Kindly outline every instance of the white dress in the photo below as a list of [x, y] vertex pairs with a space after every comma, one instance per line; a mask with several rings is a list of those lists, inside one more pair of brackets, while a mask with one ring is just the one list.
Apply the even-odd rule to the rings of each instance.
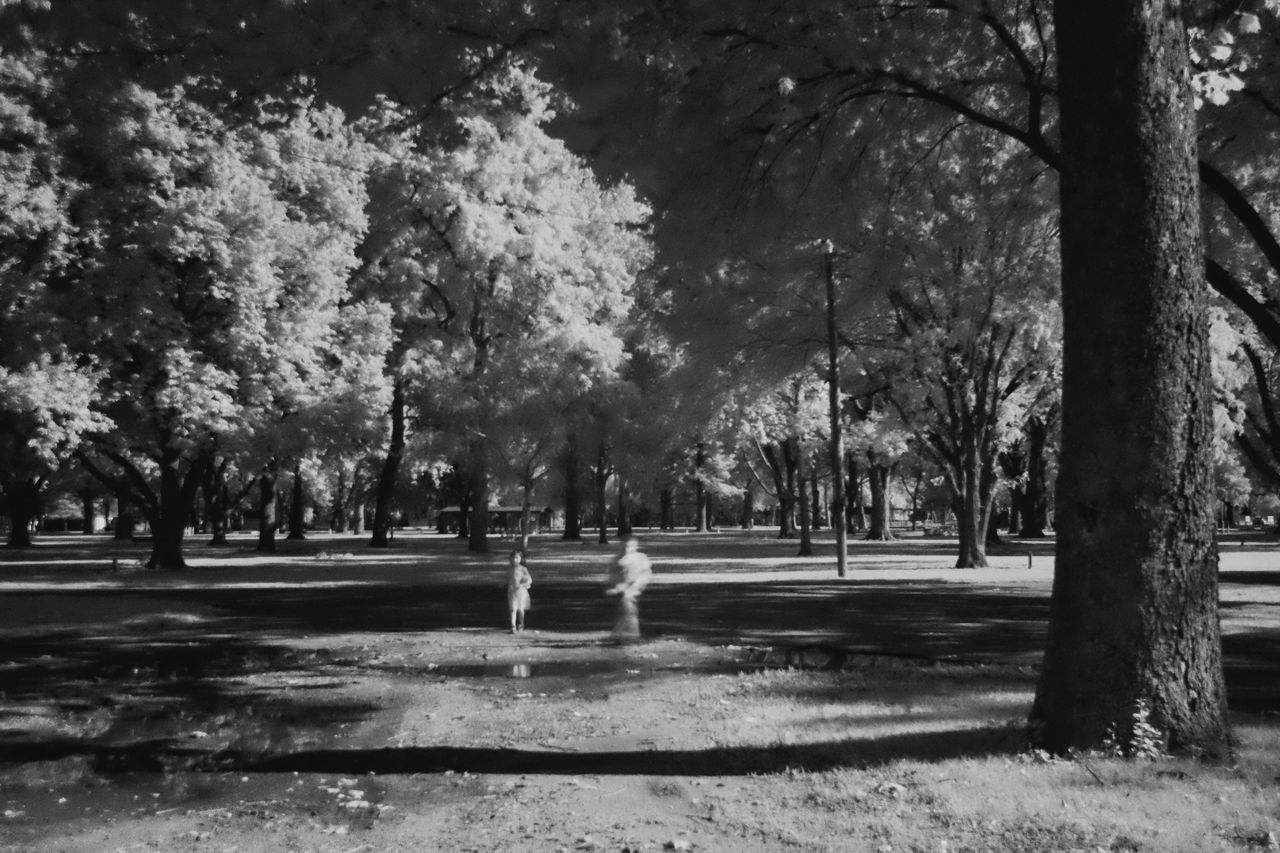
[[508, 580], [507, 594], [509, 609], [515, 611], [529, 609], [531, 601], [528, 589], [532, 584], [531, 576], [524, 565], [520, 565], [512, 570]]

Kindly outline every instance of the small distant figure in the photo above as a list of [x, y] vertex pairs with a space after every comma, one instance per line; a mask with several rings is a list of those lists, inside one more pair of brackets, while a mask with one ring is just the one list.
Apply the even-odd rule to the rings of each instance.
[[507, 587], [507, 597], [510, 615], [511, 632], [524, 631], [525, 612], [530, 606], [531, 601], [529, 591], [532, 584], [532, 578], [524, 562], [522, 553], [518, 550], [513, 550], [510, 556], [510, 570]]
[[624, 551], [615, 559], [610, 572], [610, 585], [605, 594], [619, 596], [617, 617], [613, 629], [613, 637], [620, 642], [639, 640], [638, 598], [652, 577], [651, 561], [639, 549], [638, 539], [629, 536], [624, 542]]

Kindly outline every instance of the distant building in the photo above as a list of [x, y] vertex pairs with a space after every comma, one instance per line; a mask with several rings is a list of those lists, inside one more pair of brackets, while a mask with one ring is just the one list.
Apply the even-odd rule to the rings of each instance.
[[[489, 508], [489, 533], [514, 535], [519, 533], [523, 508], [519, 506], [499, 506]], [[559, 520], [559, 511], [551, 507], [535, 507], [531, 507], [531, 532], [539, 532], [551, 529]], [[436, 527], [437, 531], [443, 533], [458, 533], [462, 511], [461, 507], [454, 505], [443, 507], [438, 513]]]

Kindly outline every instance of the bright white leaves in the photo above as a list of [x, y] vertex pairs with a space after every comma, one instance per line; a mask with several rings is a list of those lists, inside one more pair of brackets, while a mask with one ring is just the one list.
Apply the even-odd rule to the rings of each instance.
[[79, 367], [46, 354], [32, 362], [13, 369], [0, 368], [0, 396], [7, 419], [21, 422], [13, 431], [25, 437], [27, 453], [47, 470], [54, 470], [85, 434], [109, 429], [110, 422], [93, 411], [101, 375], [92, 368]]
[[649, 211], [626, 185], [602, 186], [588, 167], [543, 127], [553, 116], [554, 93], [525, 68], [514, 66], [502, 69], [454, 106], [454, 120], [446, 133], [432, 134], [397, 130], [417, 125], [386, 101], [364, 125], [380, 152], [371, 182], [372, 215], [360, 290], [394, 308], [399, 339], [393, 369], [428, 390], [422, 402], [436, 421], [466, 424], [467, 435], [509, 442], [512, 448], [543, 442], [541, 426], [555, 425], [554, 411], [615, 375], [624, 362], [623, 330], [632, 312], [637, 275], [651, 260], [645, 229]]
[[[486, 314], [500, 335], [538, 342], [552, 352], [579, 354], [608, 372], [618, 367], [623, 353], [617, 328], [630, 312], [636, 274], [649, 260], [649, 245], [640, 230], [650, 213], [627, 186], [601, 187], [585, 164], [542, 127], [552, 116], [550, 90], [525, 70], [512, 67], [493, 83], [488, 102], [479, 100], [461, 122], [465, 143], [443, 154], [435, 170], [442, 207], [433, 216], [450, 224], [443, 238], [452, 246], [448, 269], [441, 268], [441, 281], [449, 281], [460, 296], [484, 298]], [[523, 106], [514, 110], [503, 105], [514, 102]]]
[[336, 111], [303, 104], [266, 104], [262, 123], [232, 126], [199, 105], [181, 89], [159, 95], [134, 86], [121, 93], [110, 112], [86, 130], [84, 142], [98, 159], [85, 167], [106, 177], [85, 188], [81, 204], [90, 214], [81, 236], [88, 255], [80, 300], [92, 321], [81, 346], [106, 355], [118, 407], [134, 408], [136, 421], [162, 423], [167, 438], [189, 452], [199, 442], [265, 416], [270, 419], [305, 408], [325, 391], [327, 371], [340, 335], [340, 308], [365, 226], [362, 152]]

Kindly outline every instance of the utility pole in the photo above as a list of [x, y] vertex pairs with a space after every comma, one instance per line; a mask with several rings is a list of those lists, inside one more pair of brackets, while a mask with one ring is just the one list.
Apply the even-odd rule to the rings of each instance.
[[830, 420], [830, 461], [833, 477], [831, 507], [836, 537], [838, 577], [845, 578], [847, 571], [847, 526], [845, 508], [846, 503], [843, 476], [843, 446], [840, 415], [840, 405], [837, 328], [835, 308], [834, 246], [828, 239], [825, 243], [824, 264], [826, 295], [827, 323], [829, 412]]

